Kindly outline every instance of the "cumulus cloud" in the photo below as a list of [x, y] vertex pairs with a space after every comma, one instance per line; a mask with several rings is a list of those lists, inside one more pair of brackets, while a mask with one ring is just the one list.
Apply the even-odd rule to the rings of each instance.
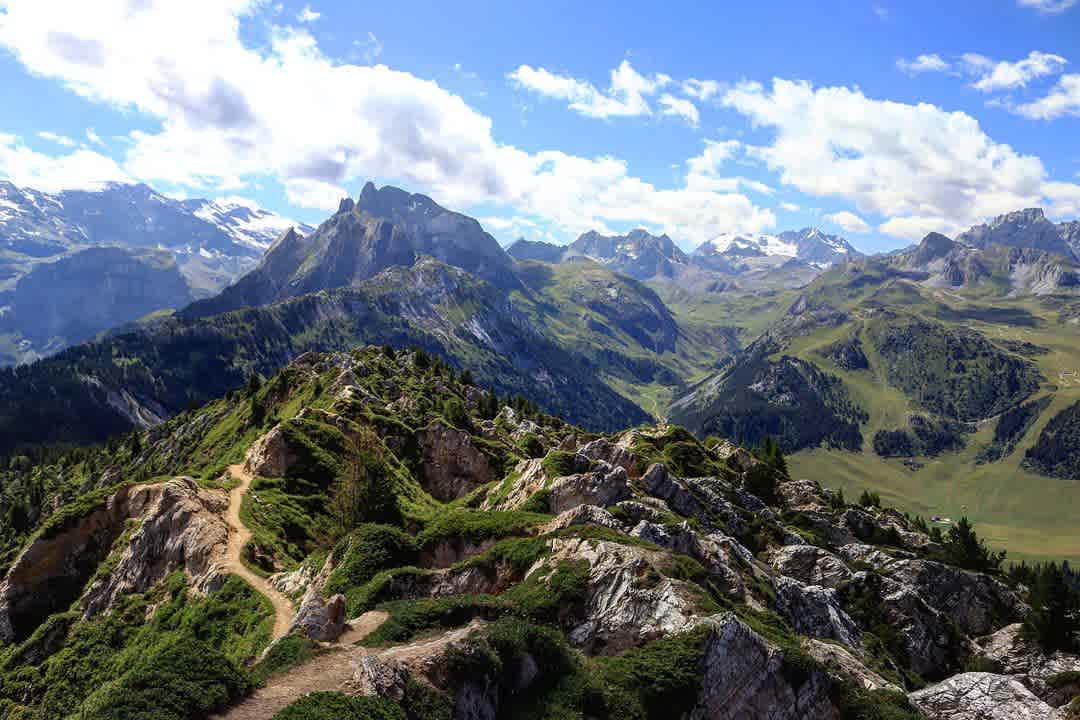
[[1018, 105], [1013, 109], [1019, 114], [1034, 119], [1050, 120], [1065, 116], [1080, 116], [1080, 74], [1069, 74], [1061, 77], [1058, 83], [1047, 95], [1029, 103]]
[[[128, 175], [216, 193], [238, 189], [257, 178], [275, 177], [295, 205], [332, 209], [348, 185], [373, 176], [429, 192], [450, 207], [466, 208], [485, 202], [570, 233], [605, 224], [635, 223], [698, 242], [722, 231], [755, 232], [771, 227], [776, 218], [741, 194], [683, 186], [664, 190], [634, 175], [624, 161], [611, 157], [581, 157], [553, 150], [530, 153], [495, 140], [490, 119], [435, 83], [388, 67], [345, 64], [325, 56], [310, 33], [300, 28], [273, 28], [267, 42], [246, 43], [241, 28], [261, 7], [259, 0], [192, 0], [182, 5], [168, 0], [108, 0], [74, 4], [53, 0], [4, 0], [6, 11], [0, 14], [0, 45], [35, 74], [55, 79], [85, 98], [142, 114], [161, 123], [157, 131], [132, 131], [123, 166], [100, 167], [98, 175]], [[664, 75], [641, 76], [626, 62], [612, 73], [609, 91], [593, 93], [572, 82], [556, 82], [567, 99], [591, 107], [631, 113], [672, 81]], [[519, 75], [551, 81], [556, 76], [540, 70]]]
[[867, 222], [857, 215], [848, 211], [841, 211], [839, 212], [825, 215], [823, 219], [840, 227], [845, 231], [851, 233], [867, 233], [872, 229]]
[[910, 75], [915, 75], [928, 72], [943, 72], [950, 69], [952, 65], [936, 54], [923, 54], [912, 60], [902, 58], [897, 60], [896, 64], [898, 69]]
[[984, 56], [971, 53], [961, 56], [967, 71], [977, 77], [972, 87], [983, 92], [1010, 90], [1026, 86], [1032, 80], [1060, 73], [1067, 64], [1067, 59], [1058, 55], [1034, 51], [1024, 59], [1014, 62], [1002, 61], [996, 62]]
[[839, 197], [849, 200], [863, 213], [875, 213], [886, 217], [882, 231], [913, 239], [932, 223], [939, 230], [972, 224], [1001, 213], [1046, 202], [1053, 213], [1062, 193], [1051, 195], [1045, 166], [1037, 156], [1024, 155], [988, 136], [973, 117], [961, 112], [949, 112], [927, 103], [915, 105], [868, 98], [860, 90], [843, 87], [816, 88], [806, 82], [775, 79], [770, 87], [747, 81], [727, 92], [721, 102], [748, 117], [755, 125], [775, 130], [771, 144], [746, 148], [746, 152], [779, 173], [783, 182], [811, 195]]
[[321, 13], [313, 10], [310, 5], [305, 5], [297, 16], [297, 20], [302, 23], [311, 23], [316, 21], [321, 17]]
[[85, 134], [88, 141], [92, 144], [100, 146], [105, 145], [102, 139], [95, 130], [94, 128], [87, 128]]
[[796, 212], [801, 209], [799, 205], [795, 203], [789, 202], [781, 202], [780, 205], [781, 209], [790, 212]]
[[688, 96], [705, 103], [718, 95], [724, 87], [719, 82], [712, 80], [704, 80], [691, 78], [684, 81], [681, 86], [683, 93]]
[[15, 184], [50, 192], [71, 189], [97, 189], [109, 181], [128, 182], [132, 179], [115, 161], [91, 150], [80, 149], [65, 155], [51, 156], [34, 151], [12, 135], [0, 134], [0, 177], [5, 177]]
[[43, 139], [65, 147], [73, 147], [77, 144], [76, 141], [69, 137], [61, 135], [48, 131], [41, 131], [36, 134]]
[[662, 108], [663, 115], [680, 117], [685, 120], [693, 127], [697, 127], [699, 123], [700, 117], [697, 107], [690, 101], [683, 98], [678, 98], [670, 94], [666, 93], [661, 95], [658, 101]]
[[653, 112], [647, 99], [671, 82], [671, 77], [661, 74], [646, 76], [638, 73], [626, 59], [617, 68], [611, 71], [610, 85], [607, 90], [601, 90], [586, 81], [554, 73], [544, 68], [534, 68], [528, 65], [522, 65], [508, 74], [508, 78], [519, 87], [546, 97], [568, 101], [570, 109], [584, 116], [596, 118], [624, 117], [649, 115]]
[[1078, 0], [1018, 0], [1018, 6], [1023, 7], [1032, 8], [1044, 14], [1056, 14], [1064, 12], [1075, 5]]

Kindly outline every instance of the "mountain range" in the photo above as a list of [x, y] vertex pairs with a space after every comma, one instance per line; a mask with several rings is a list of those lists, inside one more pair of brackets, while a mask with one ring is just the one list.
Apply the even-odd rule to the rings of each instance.
[[861, 255], [843, 238], [827, 235], [816, 229], [806, 228], [800, 231], [789, 231], [774, 235], [721, 235], [700, 245], [692, 253], [686, 254], [666, 235], [656, 236], [641, 228], [620, 236], [607, 236], [590, 230], [566, 247], [544, 242], [520, 240], [508, 247], [509, 254], [519, 260], [536, 260], [552, 263], [592, 260], [638, 280], [668, 281], [694, 286], [703, 291], [729, 290], [741, 287], [753, 290], [778, 283], [793, 287], [805, 284], [822, 270]]
[[[46, 193], [0, 181], [0, 364], [31, 361], [157, 310], [182, 307], [195, 298], [214, 295], [253, 267], [275, 238], [291, 226], [301, 233], [312, 230], [245, 202], [195, 199], [177, 200], [161, 194], [143, 184], [108, 183], [99, 189]], [[44, 281], [55, 285], [58, 291], [53, 301], [39, 295]], [[38, 303], [61, 304], [64, 318], [55, 318], [47, 306], [38, 310]], [[162, 277], [162, 266], [174, 267], [184, 288], [178, 288], [175, 277]]]
[[[505, 251], [475, 220], [441, 207], [428, 197], [368, 183], [357, 199], [348, 199], [316, 229], [280, 233], [253, 269], [216, 295], [198, 300], [170, 316], [160, 313], [39, 362], [0, 374], [0, 454], [46, 443], [99, 441], [133, 427], [147, 427], [243, 384], [254, 374], [266, 376], [307, 351], [333, 351], [360, 343], [420, 347], [474, 373], [477, 380], [503, 396], [519, 396], [591, 429], [608, 430], [666, 416], [703, 436], [713, 433], [751, 446], [775, 437], [796, 463], [832, 473], [850, 488], [871, 485], [901, 505], [930, 512], [941, 507], [923, 491], [948, 473], [969, 473], [1002, 485], [1001, 498], [1022, 491], [1008, 476], [1072, 478], [1078, 473], [1062, 450], [1073, 444], [1072, 399], [1079, 311], [1070, 223], [1055, 225], [1034, 209], [1006, 215], [954, 239], [933, 233], [909, 249], [883, 256], [863, 257], [844, 241], [812, 229], [772, 236], [718, 238], [687, 255], [669, 238], [638, 230], [619, 237], [588, 232], [567, 248], [520, 242]], [[986, 510], [1001, 527], [1020, 531], [1029, 520]], [[158, 301], [183, 305], [180, 293]]]

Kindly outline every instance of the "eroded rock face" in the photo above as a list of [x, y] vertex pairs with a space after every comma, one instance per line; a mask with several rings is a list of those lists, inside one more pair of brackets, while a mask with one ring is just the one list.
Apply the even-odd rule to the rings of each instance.
[[428, 492], [438, 499], [444, 501], [454, 500], [495, 479], [494, 472], [486, 455], [476, 447], [469, 433], [448, 426], [440, 422], [436, 422], [420, 432], [418, 437], [423, 454], [423, 485]]
[[1037, 644], [1023, 637], [1021, 623], [1016, 623], [1005, 627], [993, 634], [976, 640], [978, 655], [983, 662], [996, 668], [997, 672], [1013, 676], [1040, 698], [1053, 707], [1063, 706], [1080, 693], [1080, 680], [1067, 683], [1054, 682], [1052, 686], [1047, 680], [1063, 673], [1080, 673], [1080, 657], [1063, 652], [1045, 653]]
[[544, 488], [547, 482], [547, 477], [543, 468], [542, 459], [520, 460], [512, 472], [513, 484], [503, 498], [493, 498], [491, 492], [480, 507], [485, 510], [492, 509], [503, 510], [516, 509], [525, 504], [532, 495]]
[[562, 477], [555, 480], [549, 485], [549, 510], [557, 514], [581, 505], [595, 505], [601, 507], [606, 507], [630, 498], [631, 494], [626, 470], [621, 467], [613, 467], [605, 462], [600, 462], [596, 468], [588, 472]]
[[573, 621], [568, 636], [571, 643], [590, 653], [616, 652], [657, 638], [688, 629], [698, 622], [697, 607], [701, 596], [685, 582], [669, 579], [658, 572], [653, 564], [662, 561], [658, 553], [644, 548], [603, 541], [586, 540], [578, 538], [557, 538], [552, 540], [552, 556], [529, 573], [542, 572], [562, 561], [584, 561], [589, 564], [588, 587], [581, 618]]
[[853, 679], [867, 690], [874, 690], [883, 689], [897, 691], [901, 689], [864, 665], [856, 656], [842, 646], [834, 643], [811, 639], [804, 642], [804, 647], [811, 656], [831, 671], [841, 676]]
[[296, 632], [312, 639], [324, 642], [333, 642], [343, 633], [346, 623], [346, 600], [344, 595], [337, 594], [326, 600], [314, 587], [304, 597], [290, 627], [290, 632]]
[[112, 572], [89, 587], [82, 599], [83, 614], [88, 617], [109, 610], [121, 594], [143, 592], [176, 570], [183, 570], [187, 575], [191, 586], [201, 592], [209, 592], [225, 581], [220, 565], [228, 541], [228, 527], [225, 515], [229, 503], [225, 492], [200, 489], [192, 478], [180, 477], [163, 483], [152, 502], [143, 510], [141, 524], [129, 540]]
[[839, 720], [839, 714], [829, 698], [830, 682], [824, 673], [814, 672], [804, 673], [785, 666], [782, 652], [755, 633], [746, 625], [730, 614], [710, 620], [711, 629], [707, 640], [703, 665], [702, 690], [698, 703], [691, 714], [691, 720], [756, 720], [763, 717], [772, 720]]
[[854, 622], [840, 606], [835, 590], [815, 585], [805, 585], [788, 577], [779, 577], [775, 582], [777, 595], [776, 610], [800, 634], [817, 639], [838, 641], [852, 648], [859, 648], [861, 634]]
[[603, 461], [613, 466], [621, 467], [629, 474], [634, 474], [636, 467], [634, 456], [627, 448], [604, 438], [599, 438], [588, 443], [580, 448], [577, 452], [594, 461]]
[[770, 559], [773, 567], [781, 574], [795, 579], [809, 585], [819, 585], [824, 587], [835, 588], [851, 578], [851, 572], [841, 560], [828, 551], [813, 545], [788, 545], [776, 549], [772, 554]]
[[988, 633], [1005, 622], [1016, 619], [1023, 613], [1023, 604], [1015, 593], [1001, 582], [989, 576], [963, 570], [937, 562], [922, 560], [899, 560], [889, 565], [885, 571], [888, 577], [904, 585], [914, 587], [930, 606], [947, 615], [966, 634], [974, 636]]
[[[177, 478], [161, 484], [133, 486], [118, 490], [97, 509], [69, 522], [63, 530], [34, 540], [16, 560], [0, 585], [0, 639], [15, 640], [25, 637], [49, 614], [62, 610], [81, 597], [80, 605], [86, 617], [109, 610], [120, 593], [143, 591], [179, 568], [188, 574], [194, 587], [209, 592], [221, 579], [216, 563], [225, 550], [228, 530], [224, 517], [228, 499], [222, 491], [201, 490], [191, 478]], [[140, 522], [123, 548], [114, 549], [120, 553], [113, 570], [84, 588], [124, 532], [129, 518]]]
[[630, 531], [631, 535], [699, 561], [712, 577], [714, 584], [733, 600], [744, 601], [748, 599], [746, 586], [741, 573], [756, 574], [751, 553], [734, 539], [717, 532], [706, 534], [695, 532], [687, 522], [672, 526], [649, 522], [642, 520]]
[[908, 695], [911, 702], [931, 720], [1050, 720], [1055, 714], [1053, 708], [1041, 700], [1016, 679], [1008, 676], [986, 673], [973, 672], [956, 675], [942, 682]]
[[245, 466], [246, 471], [252, 474], [264, 477], [279, 478], [285, 476], [290, 468], [297, 460], [297, 456], [290, 449], [284, 433], [280, 426], [275, 426], [253, 444], [246, 455]]

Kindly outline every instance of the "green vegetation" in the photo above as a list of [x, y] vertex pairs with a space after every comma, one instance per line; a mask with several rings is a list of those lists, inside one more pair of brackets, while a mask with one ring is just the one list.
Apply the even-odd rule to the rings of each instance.
[[977, 462], [994, 462], [1012, 453], [1020, 440], [1032, 426], [1042, 413], [1050, 404], [1052, 399], [1049, 395], [1020, 405], [1007, 411], [1001, 415], [995, 428], [992, 442], [981, 451], [977, 457]]
[[253, 680], [239, 667], [242, 661], [255, 655], [268, 642], [273, 618], [269, 602], [238, 578], [232, 576], [220, 590], [203, 599], [189, 597], [184, 576], [177, 573], [151, 594], [122, 596], [119, 606], [111, 613], [71, 625], [58, 648], [38, 665], [16, 666], [20, 651], [6, 659], [0, 673], [0, 697], [29, 706], [29, 718], [34, 720], [67, 717], [75, 713], [88, 719], [177, 720], [202, 717], [246, 692]]
[[1032, 469], [1050, 476], [1073, 480], [1080, 480], [1080, 452], [1076, 452], [1080, 444], [1080, 400], [1052, 418], [1040, 434], [1037, 441], [1025, 454], [1025, 464]]
[[916, 405], [946, 418], [959, 421], [975, 421], [1001, 413], [1019, 403], [1039, 386], [1039, 373], [1030, 363], [998, 349], [977, 332], [951, 328], [929, 321], [889, 315], [869, 325], [869, 334], [882, 361], [889, 381], [909, 395]]
[[1010, 577], [1029, 586], [1031, 590], [1029, 601], [1032, 609], [1025, 620], [1023, 630], [1026, 636], [1033, 639], [1047, 652], [1061, 651], [1076, 652], [1080, 647], [1080, 592], [1077, 588], [1076, 578], [1066, 564], [1061, 566], [1054, 563], [1045, 563], [1030, 567], [1023, 565], [1012, 568]]
[[405, 720], [405, 716], [400, 707], [391, 701], [381, 698], [347, 696], [338, 692], [316, 692], [305, 696], [274, 716], [274, 720]]

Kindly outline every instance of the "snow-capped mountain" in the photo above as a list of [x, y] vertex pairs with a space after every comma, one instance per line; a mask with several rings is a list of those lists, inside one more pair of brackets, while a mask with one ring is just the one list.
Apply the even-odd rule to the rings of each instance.
[[752, 258], [770, 259], [768, 264], [778, 264], [795, 259], [822, 269], [860, 255], [844, 238], [826, 234], [815, 228], [805, 228], [798, 231], [786, 231], [777, 235], [766, 234], [750, 235], [727, 233], [719, 235], [698, 247], [690, 257], [695, 264], [720, 272], [739, 272], [738, 268]]
[[301, 234], [312, 230], [246, 202], [222, 200], [174, 200], [143, 184], [108, 183], [96, 190], [70, 190], [49, 194], [0, 180], [0, 290], [9, 289], [38, 262], [56, 259], [85, 248], [107, 246], [162, 249], [171, 253], [197, 296], [213, 293], [255, 265], [265, 248], [284, 230], [295, 225]]

